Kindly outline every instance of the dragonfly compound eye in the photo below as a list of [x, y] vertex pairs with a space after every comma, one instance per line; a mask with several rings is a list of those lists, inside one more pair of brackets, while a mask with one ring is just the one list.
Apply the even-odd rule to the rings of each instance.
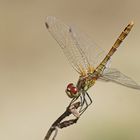
[[68, 84], [66, 91], [67, 95], [71, 98], [77, 97], [78, 95], [78, 91], [77, 87], [75, 87], [73, 83], [69, 83], [71, 84]]

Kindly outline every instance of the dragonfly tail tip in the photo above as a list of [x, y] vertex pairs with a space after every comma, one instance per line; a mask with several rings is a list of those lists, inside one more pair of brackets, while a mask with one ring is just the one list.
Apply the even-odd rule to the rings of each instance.
[[132, 22], [131, 20], [130, 25], [133, 26], [134, 24], [133, 20]]

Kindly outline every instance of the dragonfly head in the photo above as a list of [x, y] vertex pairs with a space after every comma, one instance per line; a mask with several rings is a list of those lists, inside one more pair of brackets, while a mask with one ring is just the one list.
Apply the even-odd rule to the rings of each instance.
[[75, 86], [73, 85], [75, 84], [72, 83], [68, 84], [68, 85], [66, 89], [66, 92], [69, 97], [72, 98], [77, 97], [79, 95], [78, 90], [79, 89]]

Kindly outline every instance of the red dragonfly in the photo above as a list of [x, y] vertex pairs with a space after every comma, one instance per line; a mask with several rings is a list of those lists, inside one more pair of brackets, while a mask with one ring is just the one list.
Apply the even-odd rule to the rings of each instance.
[[66, 91], [67, 95], [72, 99], [71, 103], [75, 102], [79, 98], [81, 102], [81, 107], [79, 111], [80, 116], [87, 108], [92, 102], [92, 100], [87, 91], [91, 87], [95, 84], [95, 81], [99, 79], [103, 81], [109, 81], [117, 83], [127, 87], [136, 89], [140, 90], [140, 85], [139, 85], [133, 80], [129, 77], [123, 74], [119, 71], [116, 69], [108, 67], [108, 63], [114, 53], [120, 45], [127, 35], [128, 35], [134, 24], [133, 22], [130, 22], [122, 32], [115, 42], [110, 50], [106, 55], [104, 50], [98, 46], [93, 43], [90, 39], [86, 37], [83, 33], [79, 32], [74, 28], [65, 24], [55, 17], [51, 16], [48, 16], [45, 24], [47, 28], [50, 33], [58, 43], [69, 61], [74, 69], [78, 72], [80, 76], [76, 85], [72, 83], [68, 84]]

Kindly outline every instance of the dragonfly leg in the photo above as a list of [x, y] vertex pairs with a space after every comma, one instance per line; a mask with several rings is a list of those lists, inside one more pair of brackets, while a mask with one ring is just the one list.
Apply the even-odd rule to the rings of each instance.
[[85, 93], [83, 93], [82, 95], [81, 93], [80, 100], [81, 105], [79, 106], [81, 106], [79, 110], [80, 113], [83, 108], [85, 101], [86, 103], [85, 98]]
[[[84, 102], [81, 106], [80, 111], [79, 109], [80, 116], [83, 114], [88, 107], [89, 106], [85, 97], [85, 94], [84, 97], [84, 101], [83, 99]], [[84, 104], [85, 106], [83, 109]]]
[[70, 103], [68, 107], [72, 105], [78, 98], [78, 97], [74, 98], [73, 98]]
[[91, 105], [93, 101], [92, 100], [87, 91], [86, 94], [90, 102], [88, 105], [89, 107]]
[[[92, 103], [92, 99], [91, 98], [87, 92], [83, 92], [82, 94], [83, 98], [83, 104], [82, 102], [81, 107], [79, 111], [80, 115], [81, 116], [85, 111]], [[83, 109], [84, 104], [85, 106]], [[87, 101], [88, 98], [89, 101]], [[87, 96], [87, 100], [86, 98]]]

